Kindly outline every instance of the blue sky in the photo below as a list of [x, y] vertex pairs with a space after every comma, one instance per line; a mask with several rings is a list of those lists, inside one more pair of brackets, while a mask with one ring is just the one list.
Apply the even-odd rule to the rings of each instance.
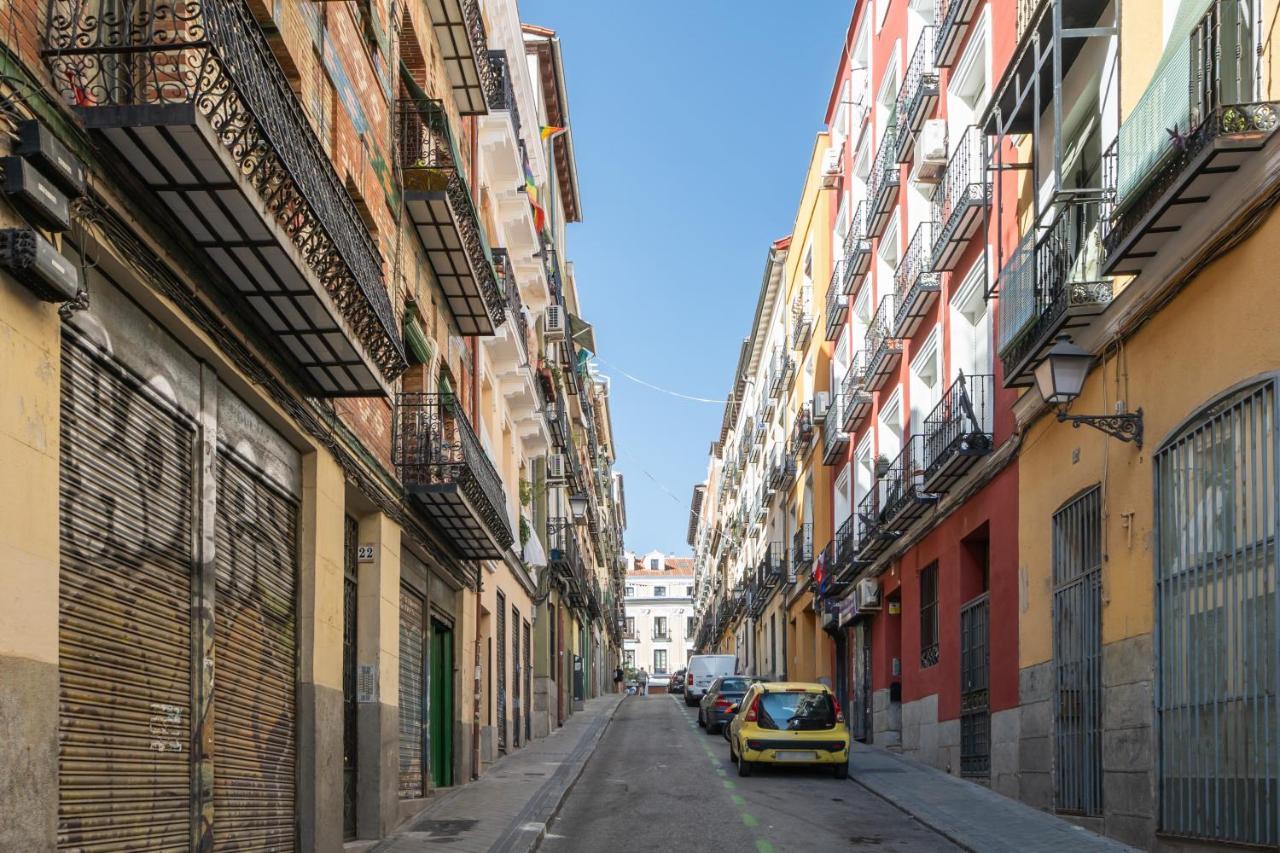
[[724, 406], [686, 401], [651, 390], [624, 377], [618, 371], [687, 395], [724, 399], [742, 339], [748, 333], [770, 241], [790, 233], [815, 133], [819, 133], [853, 2], [806, 0], [782, 4], [760, 0], [645, 0], [636, 4], [587, 0], [519, 0], [522, 20], [556, 30], [561, 39], [582, 198], [583, 222], [570, 227], [567, 256], [573, 260], [585, 318], [595, 325], [603, 371], [612, 377], [612, 412], [619, 469], [625, 476], [628, 509], [627, 548], [685, 553], [690, 491], [705, 475], [709, 443], [717, 438]]

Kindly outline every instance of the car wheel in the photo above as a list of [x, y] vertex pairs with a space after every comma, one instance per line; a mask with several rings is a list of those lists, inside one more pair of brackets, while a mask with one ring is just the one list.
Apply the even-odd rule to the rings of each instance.
[[835, 779], [840, 780], [848, 779], [848, 767], [847, 763], [842, 763], [837, 765], [833, 769], [833, 774]]
[[731, 763], [736, 763], [738, 759], [735, 752], [732, 739], [729, 739], [729, 756]]
[[697, 703], [695, 699], [690, 696], [686, 693], [685, 698], [685, 703], [687, 707], [694, 707]]
[[705, 722], [702, 713], [700, 709], [697, 715], [697, 723], [699, 727], [705, 727]]
[[753, 763], [740, 756], [737, 763], [738, 767], [738, 777], [746, 777], [750, 776], [753, 768]]
[[721, 724], [715, 723], [709, 723], [706, 728], [707, 733], [713, 735], [719, 733], [722, 727]]

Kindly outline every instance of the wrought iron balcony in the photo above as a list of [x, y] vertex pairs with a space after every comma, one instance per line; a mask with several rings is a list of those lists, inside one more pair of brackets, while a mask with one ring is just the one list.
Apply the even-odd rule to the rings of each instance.
[[791, 573], [789, 580], [795, 581], [802, 573], [806, 574], [811, 571], [814, 558], [812, 528], [812, 523], [801, 523], [793, 533], [791, 555]]
[[780, 346], [775, 349], [774, 357], [772, 361], [770, 391], [771, 395], [776, 398], [781, 398], [790, 389], [795, 377], [795, 361], [785, 346]]
[[877, 238], [882, 235], [897, 201], [900, 178], [900, 167], [895, 158], [896, 146], [896, 116], [891, 114], [874, 161], [869, 179], [866, 206], [867, 226], [866, 236]]
[[870, 561], [882, 553], [898, 534], [887, 526], [882, 512], [883, 502], [883, 482], [877, 482], [868, 491], [859, 502], [857, 511], [859, 535], [857, 545], [857, 558], [862, 561]]
[[794, 297], [791, 307], [792, 331], [792, 348], [801, 352], [807, 346], [811, 339], [813, 330], [812, 306], [812, 295], [809, 288], [802, 286], [800, 290]]
[[883, 493], [883, 516], [886, 523], [899, 530], [920, 518], [936, 503], [938, 496], [927, 491], [924, 486], [924, 435], [914, 433], [907, 440], [898, 456], [890, 464], [888, 473], [881, 482]]
[[400, 99], [397, 103], [398, 148], [405, 192], [405, 210], [426, 252], [427, 258], [441, 286], [462, 335], [489, 335], [504, 321], [504, 301], [497, 284], [491, 252], [459, 162], [459, 155], [443, 106], [435, 100]]
[[800, 463], [805, 462], [813, 445], [815, 437], [815, 428], [811, 402], [806, 401], [796, 413], [788, 441], [789, 453]]
[[838, 582], [849, 582], [854, 571], [860, 564], [858, 560], [859, 540], [858, 534], [860, 526], [857, 514], [853, 513], [841, 523], [833, 540], [833, 558], [830, 570], [831, 577]]
[[672, 638], [672, 634], [669, 628], [664, 630], [660, 630], [655, 628], [652, 633], [652, 640], [657, 641], [669, 642]]
[[831, 392], [831, 400], [828, 406], [823, 419], [823, 461], [826, 466], [835, 465], [843, 461], [849, 442], [849, 435], [843, 427], [843, 394], [836, 390]]
[[991, 196], [991, 183], [987, 175], [985, 138], [977, 126], [969, 126], [962, 134], [952, 152], [940, 186], [935, 192], [932, 205], [934, 221], [936, 225], [932, 250], [934, 270], [941, 272], [954, 270], [959, 263], [968, 242], [981, 225], [983, 209], [989, 204]]
[[529, 364], [528, 331], [528, 322], [523, 307], [522, 299], [513, 264], [505, 249], [493, 249], [495, 275], [504, 298], [505, 311], [507, 320], [511, 325], [520, 350], [520, 355], [524, 364]]
[[935, 222], [922, 222], [917, 227], [895, 271], [895, 334], [898, 338], [907, 339], [914, 335], [927, 314], [937, 300], [940, 289], [941, 275], [931, 271], [933, 238]]
[[163, 202], [165, 218], [183, 229], [269, 334], [282, 340], [279, 351], [292, 361], [318, 394], [325, 396], [383, 395], [408, 364], [383, 276], [382, 259], [356, 207], [304, 113], [257, 22], [242, 0], [208, 3], [131, 2], [114, 6], [70, 0], [49, 0], [43, 56], [54, 82], [86, 127], [98, 134]]
[[585, 601], [586, 572], [574, 522], [570, 519], [562, 517], [550, 517], [547, 522], [547, 533], [548, 565], [572, 599], [579, 594]]
[[796, 457], [788, 451], [778, 448], [775, 452], [769, 471], [769, 483], [776, 490], [782, 490], [790, 487], [794, 482], [797, 471]]
[[872, 396], [865, 386], [865, 352], [854, 353], [853, 360], [842, 381], [840, 392], [842, 400], [841, 405], [842, 425], [847, 434], [851, 437], [871, 411]]
[[967, 30], [972, 21], [979, 0], [940, 0], [935, 9], [935, 20], [939, 22], [935, 36], [935, 58], [938, 68], [950, 67], [958, 56]]
[[867, 391], [876, 391], [889, 379], [901, 359], [903, 349], [902, 340], [894, 336], [892, 326], [894, 322], [894, 299], [892, 295], [887, 295], [882, 298], [879, 306], [868, 327], [865, 346], [867, 365], [864, 375], [864, 386]]
[[513, 537], [507, 521], [506, 500], [500, 478], [454, 395], [431, 393], [402, 393], [397, 395], [393, 441], [393, 456], [401, 482], [448, 538], [457, 552], [465, 559], [497, 559], [512, 543]]
[[[1243, 169], [1261, 169], [1263, 149], [1273, 149], [1280, 121], [1280, 101], [1260, 102], [1255, 65], [1258, 61], [1258, 23], [1228, 0], [1214, 0], [1191, 32], [1180, 57], [1161, 68], [1120, 128], [1117, 146], [1117, 209], [1105, 238], [1106, 274], [1139, 274], [1164, 253], [1172, 252], [1181, 257], [1192, 251], [1187, 232], [1214, 198], [1236, 198], [1250, 179], [1236, 176]], [[1167, 134], [1185, 129], [1186, 135], [1171, 142]]]
[[1032, 384], [1034, 369], [1061, 330], [1089, 322], [1087, 318], [1102, 312], [1112, 299], [1112, 281], [1101, 272], [1102, 252], [1100, 229], [1102, 201], [1074, 202], [1057, 209], [1048, 229], [1028, 231], [1001, 269], [997, 281], [1000, 300], [998, 343], [1007, 388]]
[[841, 258], [834, 263], [826, 298], [826, 340], [832, 341], [838, 338], [847, 316], [848, 298], [843, 292], [842, 287], [844, 276], [844, 262]]
[[922, 460], [924, 489], [930, 493], [945, 493], [984, 455], [993, 449], [994, 377], [990, 375], [965, 376], [962, 372], [924, 422], [922, 442], [923, 456]]
[[752, 444], [750, 458], [754, 462], [760, 460], [768, 433], [768, 425], [766, 421], [766, 417], [762, 414], [758, 419], [755, 425], [755, 433]]
[[897, 103], [898, 128], [895, 141], [897, 162], [901, 164], [910, 161], [913, 149], [912, 143], [927, 118], [934, 112], [939, 96], [939, 80], [937, 66], [934, 59], [935, 51], [935, 27], [927, 26], [922, 29], [908, 65]]
[[860, 201], [856, 208], [844, 241], [843, 290], [847, 296], [853, 297], [864, 280], [870, 266], [871, 256], [871, 243], [867, 236], [865, 202]]
[[517, 137], [521, 134], [521, 122], [509, 63], [506, 50], [489, 50], [488, 59], [494, 79], [494, 87], [488, 99], [487, 103], [489, 111], [508, 112]]
[[785, 545], [781, 542], [772, 542], [767, 545], [764, 553], [756, 568], [756, 583], [759, 590], [765, 592], [778, 586], [787, 575], [788, 555]]
[[459, 112], [464, 115], [481, 114], [498, 97], [499, 81], [488, 59], [489, 51], [479, 0], [427, 0], [428, 11], [441, 51], [440, 57], [443, 61]]

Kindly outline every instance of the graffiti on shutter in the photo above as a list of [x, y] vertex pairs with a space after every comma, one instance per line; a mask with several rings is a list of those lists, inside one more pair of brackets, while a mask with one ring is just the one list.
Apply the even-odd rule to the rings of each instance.
[[191, 691], [190, 644], [194, 427], [116, 365], [100, 361], [69, 334], [63, 347], [61, 411], [59, 645], [59, 788], [58, 843], [60, 849], [187, 850], [191, 833], [190, 697]]
[[215, 761], [214, 780], [215, 850], [289, 851], [295, 849], [295, 711], [296, 621], [295, 617], [296, 503], [280, 494], [229, 449], [220, 444], [217, 463], [216, 566], [214, 721]]
[[414, 590], [402, 584], [400, 592], [399, 691], [399, 798], [404, 799], [416, 799], [425, 796], [424, 740], [425, 608], [423, 598]]

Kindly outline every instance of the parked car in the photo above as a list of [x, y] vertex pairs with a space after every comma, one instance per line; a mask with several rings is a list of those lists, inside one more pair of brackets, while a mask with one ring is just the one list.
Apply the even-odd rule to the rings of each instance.
[[669, 688], [669, 692], [673, 694], [683, 694], [685, 689], [685, 670], [682, 669], [672, 674]]
[[749, 776], [756, 764], [804, 764], [831, 767], [837, 779], [847, 778], [850, 736], [837, 700], [830, 688], [822, 684], [789, 682], [755, 682], [739, 702], [728, 709], [735, 715], [728, 725], [730, 759], [738, 764], [738, 776]]
[[736, 657], [732, 655], [695, 655], [689, 659], [685, 676], [685, 701], [687, 706], [695, 707], [717, 677], [736, 674]]
[[739, 703], [752, 683], [752, 678], [745, 676], [723, 676], [715, 680], [700, 700], [698, 716], [698, 724], [704, 727], [708, 734], [716, 734], [732, 719], [733, 713], [729, 708]]

